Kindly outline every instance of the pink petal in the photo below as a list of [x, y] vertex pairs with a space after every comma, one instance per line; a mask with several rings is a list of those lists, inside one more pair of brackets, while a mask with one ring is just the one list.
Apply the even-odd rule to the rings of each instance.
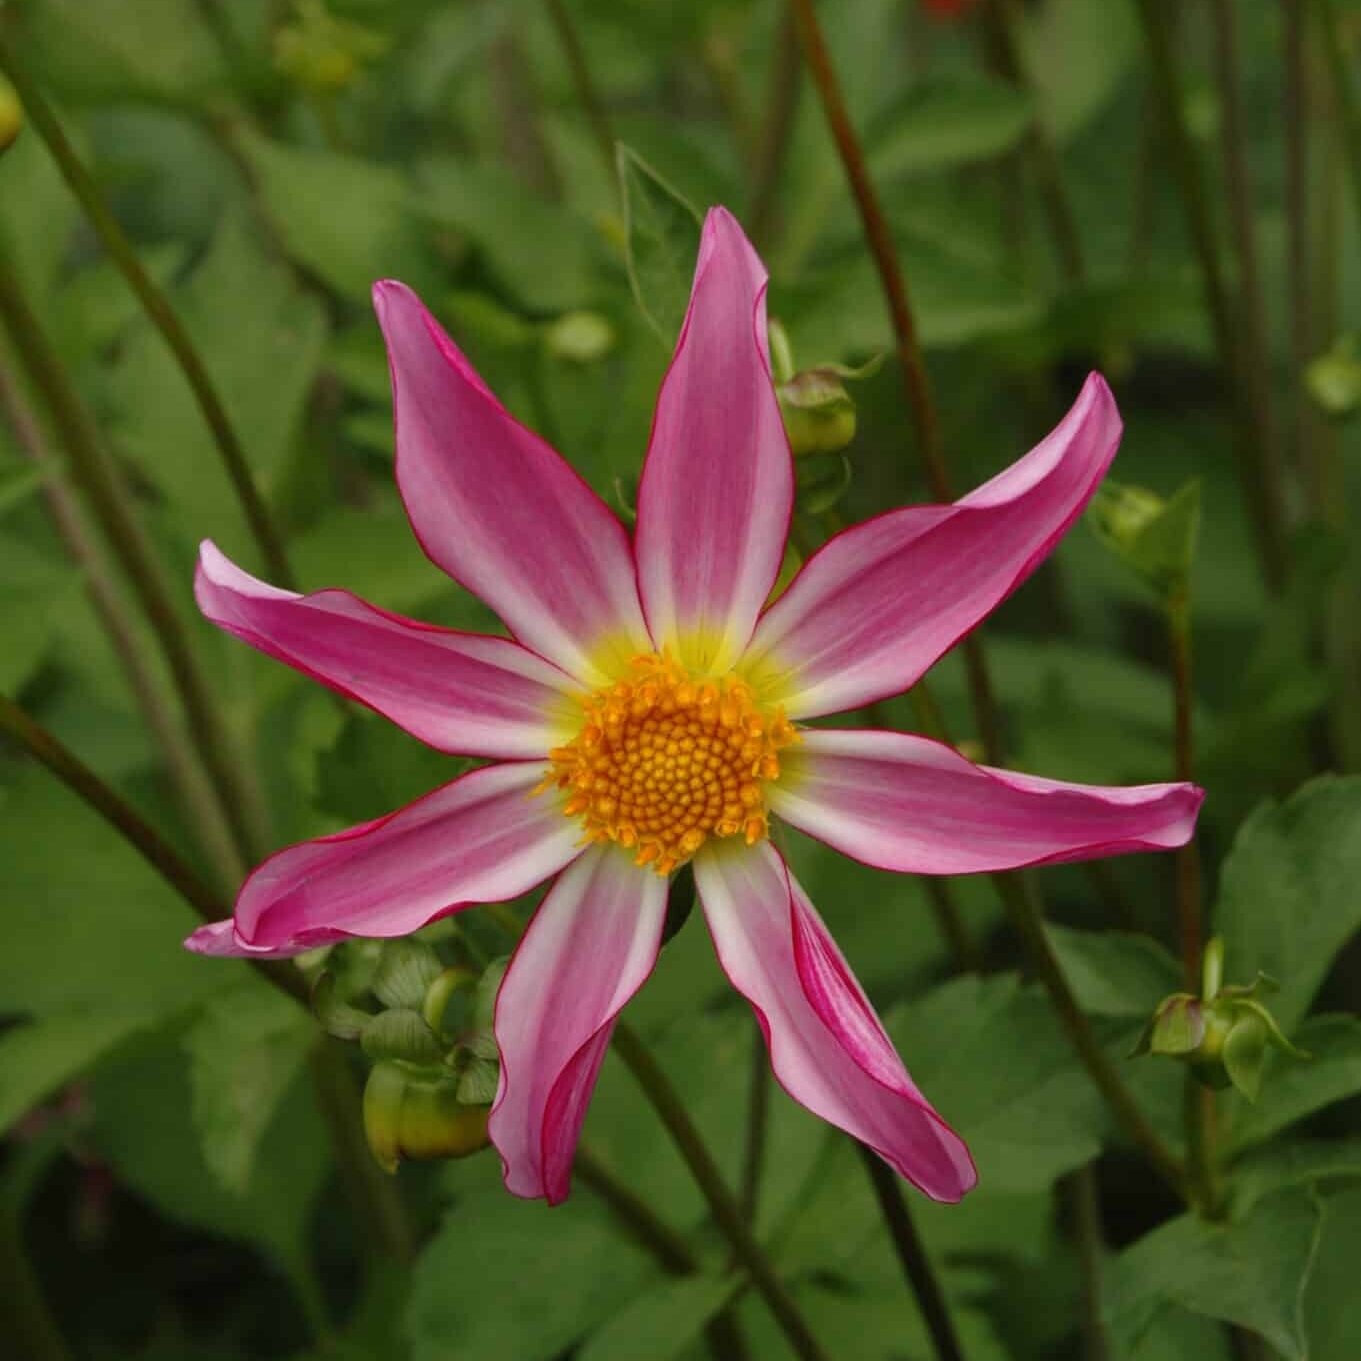
[[588, 685], [603, 684], [616, 666], [652, 648], [638, 600], [631, 549], [623, 526], [586, 484], [542, 439], [512, 418], [410, 289], [391, 280], [374, 285], [374, 304], [387, 341], [394, 394], [398, 484], [415, 533], [432, 561], [488, 603], [520, 641]]
[[564, 693], [576, 685], [566, 674], [514, 642], [430, 626], [382, 611], [341, 590], [327, 590], [304, 596], [269, 586], [236, 567], [210, 542], [203, 542], [194, 590], [201, 610], [215, 624], [262, 651], [379, 712], [425, 743], [447, 752], [487, 757], [540, 757], [571, 737], [581, 713]]
[[783, 703], [791, 717], [811, 717], [848, 710], [907, 689], [941, 656], [1019, 586], [1050, 551], [1085, 506], [1115, 454], [1122, 426], [1111, 392], [1100, 375], [1091, 374], [1070, 411], [1047, 438], [1022, 459], [952, 506], [908, 507], [844, 530], [819, 550], [759, 622], [743, 668], [768, 697]]
[[778, 782], [766, 787], [770, 807], [779, 817], [858, 860], [884, 869], [923, 874], [962, 874], [1101, 857], [1134, 851], [1170, 849], [1185, 844], [1192, 834], [1203, 791], [1190, 783], [1105, 787], [1060, 782], [972, 764], [952, 748], [922, 737], [892, 732], [856, 730], [803, 730], [801, 744], [781, 754], [783, 770]]
[[590, 849], [561, 875], [539, 908], [512, 959], [497, 997], [494, 1028], [502, 1063], [499, 1089], [487, 1129], [501, 1155], [506, 1188], [520, 1197], [545, 1197], [554, 1205], [567, 1197], [574, 1149], [617, 1014], [650, 974], [659, 950], [666, 909], [667, 882], [661, 877], [634, 865], [628, 855], [611, 845]]
[[770, 374], [766, 327], [766, 270], [729, 212], [715, 207], [705, 221], [689, 308], [672, 363], [659, 395], [639, 492], [636, 543], [640, 591], [653, 637], [693, 669], [717, 673], [729, 669], [740, 656], [780, 567], [792, 506], [792, 463]]
[[268, 859], [249, 876], [236, 901], [233, 940], [225, 941], [222, 923], [195, 933], [187, 944], [205, 953], [290, 955], [347, 936], [391, 937], [404, 935], [464, 905], [516, 898], [565, 866], [579, 854], [580, 826], [562, 815], [557, 793], [530, 794], [548, 769], [545, 762], [490, 765], [473, 771], [396, 812], [327, 837], [289, 847]]
[[976, 1172], [964, 1142], [947, 1126], [912, 1082], [872, 1007], [815, 910], [772, 846], [766, 841], [748, 849], [720, 844], [705, 849], [694, 861], [697, 886], [721, 964], [735, 987], [749, 1000], [766, 1037], [774, 1074], [790, 1095], [808, 1109], [864, 1142], [931, 1199], [957, 1202], [976, 1183]]

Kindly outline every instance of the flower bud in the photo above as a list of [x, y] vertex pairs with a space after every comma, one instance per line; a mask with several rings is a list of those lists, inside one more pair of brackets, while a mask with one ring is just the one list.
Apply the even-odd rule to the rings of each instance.
[[0, 75], [0, 154], [8, 149], [17, 138], [24, 125], [24, 110], [13, 87]]
[[587, 364], [603, 358], [614, 346], [616, 338], [614, 327], [606, 317], [589, 311], [573, 311], [564, 314], [546, 326], [543, 333], [544, 346], [552, 356], [574, 363]]
[[1310, 1056], [1290, 1043], [1259, 999], [1259, 994], [1274, 991], [1277, 984], [1262, 974], [1250, 985], [1219, 988], [1223, 943], [1216, 937], [1205, 949], [1203, 996], [1186, 993], [1172, 994], [1159, 1005], [1131, 1055], [1150, 1054], [1177, 1058], [1189, 1063], [1196, 1077], [1207, 1086], [1221, 1089], [1233, 1085], [1248, 1101], [1256, 1101], [1268, 1045], [1301, 1060]]
[[1088, 523], [1110, 551], [1166, 599], [1184, 593], [1194, 557], [1200, 517], [1200, 484], [1192, 480], [1166, 500], [1144, 488], [1122, 485], [1107, 479], [1100, 485], [1087, 514]]
[[375, 1158], [386, 1171], [395, 1172], [402, 1159], [462, 1158], [486, 1146], [489, 1103], [467, 1104], [459, 1099], [460, 1078], [440, 1068], [417, 1065], [397, 1060], [384, 1060], [372, 1068], [364, 1091], [363, 1110], [365, 1134]]
[[277, 69], [300, 87], [314, 94], [333, 95], [353, 83], [365, 63], [382, 55], [387, 45], [384, 37], [352, 21], [335, 17], [328, 12], [323, 0], [295, 0], [295, 22], [279, 28], [274, 39], [274, 58]]
[[1304, 376], [1306, 388], [1312, 400], [1323, 413], [1334, 420], [1347, 420], [1361, 407], [1361, 362], [1356, 353], [1356, 336], [1348, 334], [1339, 337], [1331, 350], [1316, 357], [1306, 367]]
[[856, 432], [857, 418], [855, 405], [838, 376], [831, 369], [813, 369], [800, 372], [776, 390], [791, 450], [795, 457], [839, 452], [851, 444]]

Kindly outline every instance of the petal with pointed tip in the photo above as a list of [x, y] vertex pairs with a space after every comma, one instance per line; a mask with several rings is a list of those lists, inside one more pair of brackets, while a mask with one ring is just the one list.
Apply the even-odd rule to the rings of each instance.
[[387, 342], [394, 395], [397, 482], [415, 533], [431, 560], [493, 607], [518, 640], [586, 684], [598, 685], [611, 678], [605, 662], [652, 650], [638, 600], [632, 553], [624, 527], [583, 480], [544, 440], [513, 419], [409, 287], [384, 280], [373, 287], [374, 304]]
[[290, 847], [265, 860], [246, 880], [235, 905], [233, 936], [228, 941], [220, 923], [195, 933], [186, 944], [204, 953], [285, 956], [351, 936], [386, 937], [406, 935], [437, 918], [467, 905], [515, 898], [560, 870], [579, 854], [580, 824], [563, 816], [557, 792], [531, 795], [548, 770], [544, 761], [491, 765], [471, 772], [394, 813], [326, 837]]
[[658, 953], [666, 913], [667, 885], [663, 878], [632, 863], [630, 856], [613, 845], [600, 845], [587, 851], [559, 877], [536, 913], [510, 963], [496, 1000], [495, 1033], [502, 1061], [499, 1089], [487, 1129], [502, 1158], [505, 1184], [516, 1195], [558, 1203], [568, 1195], [572, 1161], [581, 1125], [618, 1013], [651, 972]]
[[1049, 436], [1022, 459], [953, 505], [910, 507], [882, 515], [839, 533], [810, 558], [788, 589], [762, 617], [748, 649], [743, 668], [763, 694], [796, 718], [841, 712], [904, 691], [1028, 577], [1082, 511], [1115, 454], [1122, 426], [1110, 389], [1099, 375], [1091, 374], [1071, 410]]
[[772, 846], [766, 841], [748, 849], [715, 842], [694, 859], [696, 883], [720, 962], [733, 984], [751, 1004], [764, 1033], [776, 1078], [797, 1102], [867, 1144], [926, 1195], [939, 1201], [956, 1202], [976, 1183], [976, 1173], [965, 1144], [937, 1114], [911, 1080], [872, 1007], [812, 905]]
[[435, 749], [465, 755], [510, 758], [544, 757], [551, 747], [569, 739], [580, 717], [565, 693], [577, 687], [566, 674], [513, 641], [434, 627], [379, 610], [347, 592], [334, 589], [303, 595], [274, 588], [238, 568], [210, 542], [202, 543], [194, 590], [201, 611], [215, 624], [258, 649], [377, 711]]
[[1110, 787], [1061, 782], [973, 764], [951, 747], [919, 736], [879, 730], [803, 730], [801, 743], [781, 754], [781, 779], [767, 787], [769, 806], [780, 818], [857, 860], [888, 870], [926, 874], [965, 874], [1179, 847], [1191, 837], [1204, 791], [1189, 783]]
[[792, 463], [770, 374], [766, 322], [766, 271], [735, 220], [722, 208], [709, 212], [703, 231], [689, 308], [670, 368], [659, 393], [650, 443], [639, 489], [636, 546], [640, 589], [653, 638], [694, 670], [717, 673], [729, 669], [740, 655], [779, 570], [792, 507]]

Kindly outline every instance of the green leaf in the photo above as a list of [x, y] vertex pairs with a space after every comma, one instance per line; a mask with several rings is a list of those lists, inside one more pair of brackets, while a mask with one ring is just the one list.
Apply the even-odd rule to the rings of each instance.
[[666, 347], [673, 347], [686, 313], [703, 224], [695, 208], [635, 152], [621, 143], [616, 146], [616, 160], [624, 217], [626, 260], [630, 285], [641, 312]]
[[1000, 155], [1015, 146], [1033, 123], [1034, 101], [1027, 91], [1000, 81], [973, 79], [926, 80], [909, 87], [875, 118], [865, 135], [865, 148], [871, 174], [876, 180], [940, 170]]
[[1310, 781], [1282, 804], [1264, 804], [1241, 827], [1223, 867], [1213, 929], [1225, 938], [1227, 979], [1250, 978], [1261, 970], [1281, 982], [1281, 992], [1273, 999], [1272, 1012], [1288, 1035], [1297, 1026], [1341, 946], [1361, 924], [1361, 777], [1324, 777]]
[[[326, 326], [319, 301], [301, 293], [280, 264], [270, 258], [242, 219], [234, 215], [224, 218], [202, 263], [174, 299], [179, 315], [206, 366], [253, 469], [265, 490], [278, 478], [301, 421], [322, 354]], [[209, 430], [185, 378], [159, 334], [143, 322], [128, 339], [114, 376], [118, 443], [167, 496], [194, 540], [211, 535], [227, 545], [247, 541], [242, 513]]]
[[1045, 930], [1083, 1010], [1094, 1015], [1147, 1019], [1162, 1000], [1181, 986], [1181, 966], [1161, 944], [1148, 936], [1116, 931], [1082, 931], [1052, 923]]
[[740, 1274], [716, 1275], [701, 1274], [664, 1280], [636, 1298], [591, 1336], [576, 1354], [579, 1361], [632, 1361], [645, 1356], [650, 1361], [669, 1361], [685, 1354], [711, 1320], [744, 1284]]
[[1361, 1258], [1361, 1187], [1349, 1187], [1324, 1201], [1324, 1225], [1318, 1256], [1305, 1293], [1304, 1308], [1309, 1344], [1309, 1361], [1355, 1361], [1361, 1330], [1361, 1291], [1357, 1291], [1357, 1265]]
[[56, 1014], [30, 1022], [14, 1024], [0, 1034], [0, 1134], [6, 1131], [27, 1112], [78, 1077], [130, 1035], [154, 1021], [154, 1016], [144, 1012], [131, 1011], [120, 1015], [104, 1009]]
[[1293, 1142], [1273, 1142], [1251, 1150], [1235, 1162], [1230, 1187], [1236, 1213], [1240, 1216], [1265, 1195], [1288, 1187], [1309, 1186], [1339, 1180], [1361, 1180], [1361, 1135], [1338, 1140], [1304, 1140]]
[[318, 1038], [316, 1025], [302, 1008], [253, 977], [248, 977], [208, 1002], [182, 1037], [190, 1062], [193, 1118], [199, 1132], [204, 1161], [225, 1188], [235, 1194], [244, 1194], [250, 1185], [261, 1140], [304, 1065], [309, 1051]]
[[1105, 1124], [1104, 1111], [1038, 987], [1022, 987], [1014, 976], [962, 977], [933, 990], [918, 1002], [889, 1014], [888, 1027], [900, 1053], [911, 1056], [913, 1076], [945, 1119], [968, 1141], [982, 1180], [997, 1190], [1023, 1191], [1048, 1187], [1056, 1177], [1086, 1162], [1099, 1151]]
[[531, 314], [554, 314], [591, 305], [600, 289], [597, 261], [601, 246], [590, 224], [561, 205], [550, 203], [533, 193], [505, 167], [445, 157], [424, 162], [419, 169], [422, 211], [441, 225], [464, 234], [479, 251], [497, 284]]
[[68, 611], [80, 608], [81, 578], [75, 569], [32, 548], [20, 537], [0, 533], [0, 624], [5, 642], [0, 647], [0, 691], [14, 695], [29, 681], [48, 656]]
[[1255, 1106], [1238, 1111], [1233, 1127], [1232, 1145], [1237, 1151], [1266, 1141], [1275, 1134], [1327, 1105], [1361, 1092], [1361, 1020], [1348, 1014], [1311, 1017], [1292, 1038], [1313, 1057], [1303, 1060], [1273, 1050], [1267, 1057], [1261, 1097]]
[[110, 1163], [123, 1182], [147, 1198], [170, 1220], [259, 1245], [291, 1272], [303, 1288], [309, 1279], [307, 1236], [315, 1200], [331, 1170], [328, 1139], [305, 1080], [294, 1082], [266, 1125], [244, 1193], [230, 1193], [208, 1167], [193, 1123], [189, 1056], [174, 1029], [135, 1042], [99, 1068], [91, 1080], [93, 1119], [90, 1137], [96, 1150]]
[[191, 0], [47, 0], [31, 9], [32, 30], [24, 36], [41, 52], [43, 74], [59, 88], [77, 98], [94, 99], [135, 96], [157, 100], [201, 102], [221, 89], [225, 81], [224, 68], [211, 36]]
[[550, 1358], [562, 1353], [657, 1279], [658, 1269], [650, 1257], [619, 1234], [601, 1207], [579, 1192], [559, 1207], [518, 1200], [503, 1192], [493, 1156], [465, 1165], [487, 1188], [459, 1198], [415, 1266], [406, 1325], [414, 1361], [460, 1361], [468, 1356]]
[[1319, 1204], [1309, 1192], [1289, 1190], [1259, 1201], [1244, 1221], [1226, 1226], [1211, 1225], [1186, 1214], [1154, 1230], [1120, 1255], [1110, 1272], [1104, 1316], [1116, 1337], [1125, 1345], [1133, 1345], [1148, 1328], [1160, 1307], [1170, 1302], [1207, 1316], [1232, 1322], [1259, 1333], [1289, 1361], [1307, 1361], [1303, 1299], [1319, 1241], [1321, 1217]]
[[248, 130], [237, 133], [238, 144], [253, 171], [264, 206], [294, 260], [340, 294], [367, 305], [372, 284], [380, 278], [400, 278], [422, 294], [433, 293], [442, 275], [428, 241], [417, 192], [406, 175], [396, 167], [341, 154], [274, 142]]
[[334, 745], [317, 755], [316, 807], [346, 823], [359, 823], [395, 810], [458, 776], [468, 763], [431, 750], [381, 718], [349, 714]]

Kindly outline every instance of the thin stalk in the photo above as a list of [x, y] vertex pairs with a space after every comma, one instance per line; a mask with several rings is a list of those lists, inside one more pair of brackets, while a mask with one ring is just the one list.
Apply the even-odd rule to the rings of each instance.
[[963, 1354], [944, 1295], [927, 1253], [916, 1230], [898, 1177], [875, 1153], [857, 1142], [857, 1149], [864, 1163], [906, 1280], [917, 1302], [938, 1361], [963, 1361]]
[[1308, 159], [1308, 132], [1306, 111], [1305, 0], [1284, 0], [1285, 36], [1285, 74], [1283, 108], [1285, 167], [1285, 207], [1287, 228], [1286, 263], [1288, 286], [1290, 346], [1290, 410], [1288, 447], [1293, 468], [1299, 476], [1304, 474], [1309, 412], [1303, 376], [1311, 357], [1311, 320], [1309, 268]]
[[[1217, 1109], [1213, 1091], [1201, 1084], [1188, 1069], [1184, 1076], [1183, 1113], [1187, 1152], [1187, 1185], [1193, 1203], [1205, 1218], [1218, 1218], [1222, 1211], [1218, 1182]], [[1168, 603], [1168, 626], [1174, 708], [1174, 768], [1177, 781], [1190, 781], [1194, 775], [1192, 714], [1193, 710], [1192, 650], [1189, 602], [1184, 589], [1176, 591]], [[1199, 994], [1202, 986], [1203, 938], [1201, 871], [1198, 845], [1194, 837], [1176, 852], [1177, 904], [1184, 984], [1186, 991]]]
[[1284, 511], [1278, 477], [1261, 412], [1260, 397], [1246, 370], [1199, 161], [1185, 119], [1182, 87], [1173, 52], [1164, 0], [1138, 0], [1152, 71], [1156, 100], [1162, 111], [1168, 150], [1176, 178], [1221, 360], [1229, 386], [1239, 454], [1239, 475], [1244, 497], [1250, 509], [1260, 567], [1268, 590], [1278, 592], [1286, 576]]
[[294, 583], [280, 535], [256, 486], [242, 446], [200, 356], [164, 294], [144, 270], [130, 241], [105, 203], [91, 177], [65, 135], [53, 111], [4, 36], [0, 32], [0, 68], [16, 90], [35, 131], [45, 143], [68, 186], [81, 205], [97, 235], [179, 364], [217, 447], [252, 534], [275, 582], [290, 589]]
[[562, 177], [540, 127], [538, 97], [521, 46], [513, 14], [505, 19], [501, 33], [492, 45], [490, 60], [492, 92], [499, 120], [501, 150], [506, 159], [536, 191], [555, 201], [562, 198]]
[[[1036, 171], [1041, 202], [1064, 278], [1071, 284], [1081, 283], [1085, 275], [1084, 259], [1075, 214], [1065, 185], [1060, 155], [1052, 134], [1043, 119], [1035, 118], [1026, 141]], [[984, 0], [984, 31], [997, 71], [1010, 83], [1023, 90], [1033, 91], [1033, 84], [1025, 69], [1015, 31], [1015, 17], [1011, 0]]]
[[386, 1256], [403, 1265], [411, 1265], [419, 1252], [397, 1181], [380, 1167], [369, 1148], [364, 1131], [361, 1092], [349, 1065], [348, 1053], [342, 1042], [323, 1035], [309, 1055], [314, 1091], [328, 1126], [341, 1180], [357, 1220], [365, 1227], [366, 1235]]
[[[937, 414], [902, 271], [898, 263], [892, 237], [868, 171], [862, 147], [851, 122], [817, 17], [813, 0], [790, 0], [804, 57], [845, 169], [885, 296], [918, 447], [925, 466], [932, 495], [943, 503], [953, 498], [941, 446]], [[1000, 762], [1001, 732], [991, 679], [977, 633], [966, 636], [961, 645], [981, 741], [989, 761]]]
[[1333, 94], [1341, 126], [1341, 138], [1348, 162], [1358, 221], [1361, 222], [1361, 109], [1356, 98], [1347, 54], [1344, 50], [1339, 19], [1333, 0], [1315, 0], [1325, 57], [1328, 64]]
[[[10, 698], [0, 695], [0, 730], [10, 735], [67, 787], [109, 823], [206, 922], [231, 916], [231, 906], [201, 879], [196, 870], [111, 787]], [[305, 1005], [310, 1005], [306, 985], [295, 968], [278, 961], [248, 960], [271, 984]]]
[[1253, 208], [1253, 199], [1242, 118], [1242, 104], [1235, 0], [1212, 0], [1216, 77], [1219, 88], [1221, 119], [1221, 147], [1228, 191], [1229, 219], [1238, 263], [1239, 333], [1243, 376], [1256, 400], [1254, 416], [1271, 475], [1279, 483], [1281, 472], [1277, 450], [1271, 368]]
[[80, 506], [67, 487], [31, 409], [0, 356], [0, 410], [13, 429], [19, 447], [44, 477], [43, 493], [52, 522], [69, 555], [80, 570], [94, 612], [108, 636], [145, 721], [163, 757], [169, 777], [187, 813], [202, 848], [224, 885], [234, 887], [242, 881], [246, 870], [217, 797], [166, 702], [158, 678], [147, 663], [130, 606]]
[[1098, 1088], [1116, 1120], [1150, 1164], [1178, 1195], [1185, 1196], [1185, 1172], [1181, 1163], [1150, 1124], [1093, 1031], [1079, 1005], [1044, 929], [1042, 908], [1026, 876], [1019, 874], [996, 874], [991, 876], [1063, 1027], [1094, 1085]]
[[257, 789], [213, 703], [206, 678], [196, 658], [160, 564], [130, 502], [115, 464], [105, 452], [91, 417], [46, 334], [24, 296], [7, 259], [0, 252], [0, 324], [6, 329], [35, 389], [41, 393], [68, 455], [72, 479], [81, 488], [146, 614], [159, 643], [185, 711], [190, 733], [218, 794], [239, 848], [254, 859], [264, 844], [264, 817]]
[[804, 1361], [828, 1360], [765, 1252], [753, 1234], [713, 1158], [678, 1094], [641, 1039], [623, 1022], [616, 1026], [612, 1045], [643, 1090], [691, 1172], [721, 1232], [771, 1310], [795, 1354]]
[[[574, 1171], [605, 1203], [621, 1226], [672, 1275], [685, 1276], [697, 1273], [702, 1265], [684, 1237], [654, 1213], [644, 1200], [615, 1178], [608, 1168], [585, 1147], [579, 1146], [574, 1157]], [[745, 1361], [748, 1351], [731, 1311], [725, 1310], [706, 1325], [705, 1337], [715, 1361]]]
[[766, 114], [758, 135], [752, 175], [752, 187], [747, 216], [748, 229], [759, 250], [766, 251], [773, 233], [780, 178], [797, 111], [802, 75], [798, 34], [793, 15], [786, 10], [779, 22], [765, 102]]
[[6, 1303], [0, 1314], [0, 1343], [4, 1343], [5, 1354], [31, 1361], [71, 1361], [71, 1354], [48, 1306], [41, 1284], [25, 1249], [17, 1216], [6, 1215], [0, 1222], [0, 1296]]
[[584, 49], [564, 0], [544, 0], [569, 67], [578, 98], [586, 114], [609, 177], [612, 182], [616, 173], [615, 138], [609, 118], [592, 77]]
[[751, 1061], [749, 1077], [747, 1119], [743, 1161], [739, 1190], [739, 1206], [746, 1223], [755, 1225], [768, 1122], [771, 1076], [771, 1069], [764, 1036], [759, 1026], [753, 1023], [751, 1039]]
[[1073, 1210], [1074, 1232], [1078, 1247], [1081, 1294], [1083, 1353], [1085, 1361], [1109, 1361], [1110, 1351], [1103, 1318], [1102, 1295], [1102, 1250], [1103, 1242], [1098, 1184], [1093, 1163], [1088, 1163], [1066, 1178]]

